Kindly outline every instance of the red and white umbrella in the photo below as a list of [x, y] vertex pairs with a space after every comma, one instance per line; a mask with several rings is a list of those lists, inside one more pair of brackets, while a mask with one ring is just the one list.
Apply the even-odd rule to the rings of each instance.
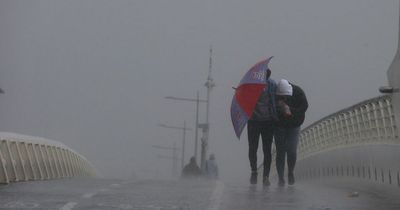
[[267, 59], [259, 62], [252, 67], [244, 76], [235, 90], [231, 105], [231, 118], [234, 129], [236, 135], [239, 139], [242, 132], [249, 119], [251, 118], [257, 102], [259, 100], [260, 96], [266, 87], [267, 83], [267, 74], [268, 64], [272, 57], [270, 57]]

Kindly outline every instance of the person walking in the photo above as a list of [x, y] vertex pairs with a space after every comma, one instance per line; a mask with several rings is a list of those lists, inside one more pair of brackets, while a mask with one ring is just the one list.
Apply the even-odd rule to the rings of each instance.
[[205, 164], [205, 169], [207, 177], [211, 179], [218, 179], [219, 173], [218, 167], [215, 159], [215, 155], [213, 154], [211, 154]]
[[194, 178], [198, 177], [202, 174], [200, 169], [196, 161], [195, 157], [191, 157], [190, 162], [186, 165], [185, 166], [182, 171], [182, 178]]
[[250, 184], [256, 184], [258, 175], [257, 170], [257, 153], [260, 135], [262, 139], [262, 145], [264, 157], [263, 166], [263, 183], [266, 187], [270, 185], [269, 177], [271, 161], [271, 146], [273, 141], [274, 129], [274, 124], [277, 118], [277, 115], [275, 105], [275, 100], [276, 82], [270, 78], [271, 70], [267, 68], [266, 79], [266, 85], [260, 97], [257, 102], [252, 116], [249, 120], [247, 126], [248, 140], [249, 148], [248, 155], [251, 169]]
[[279, 178], [278, 186], [285, 186], [284, 172], [286, 155], [287, 156], [288, 176], [288, 184], [292, 186], [295, 182], [294, 172], [297, 156], [297, 147], [299, 139], [300, 127], [303, 123], [305, 118], [305, 113], [308, 108], [308, 102], [304, 91], [298, 86], [283, 79], [277, 83], [276, 97], [277, 103], [278, 121], [276, 125], [275, 132], [276, 158], [276, 166]]

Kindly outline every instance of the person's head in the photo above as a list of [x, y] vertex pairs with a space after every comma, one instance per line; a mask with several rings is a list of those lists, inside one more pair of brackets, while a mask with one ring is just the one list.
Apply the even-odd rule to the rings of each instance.
[[214, 154], [210, 154], [209, 159], [211, 160], [215, 160], [215, 155]]
[[271, 71], [269, 67], [266, 72], [266, 78], [269, 79], [271, 75]]
[[290, 96], [292, 96], [293, 92], [293, 88], [291, 84], [285, 79], [282, 79], [278, 82], [277, 87], [276, 94], [278, 99], [281, 98], [286, 98]]
[[196, 163], [196, 158], [194, 156], [190, 158], [190, 163]]

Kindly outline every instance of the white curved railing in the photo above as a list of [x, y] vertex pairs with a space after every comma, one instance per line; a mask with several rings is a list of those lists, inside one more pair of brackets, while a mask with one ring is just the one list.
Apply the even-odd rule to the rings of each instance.
[[[363, 146], [376, 145], [397, 145], [390, 147], [396, 150], [388, 153], [397, 153], [400, 144], [399, 131], [396, 125], [395, 114], [391, 95], [383, 95], [362, 102], [332, 114], [312, 124], [301, 131], [298, 149], [298, 163], [296, 167], [296, 174], [301, 179], [311, 179], [336, 176], [361, 178], [383, 183], [394, 184], [400, 187], [400, 169], [395, 158], [386, 156], [378, 158], [375, 154], [367, 153], [374, 150]], [[273, 174], [273, 178], [276, 178], [275, 161], [276, 150], [273, 148], [273, 159], [271, 167]], [[344, 156], [337, 155], [335, 156], [325, 154], [335, 150]], [[383, 150], [377, 152], [382, 154]], [[259, 168], [262, 170], [262, 163]], [[350, 148], [354, 148], [349, 152]], [[369, 160], [362, 160], [366, 158]]]
[[[400, 146], [399, 131], [396, 125], [395, 114], [391, 95], [384, 95], [364, 101], [353, 106], [330, 115], [314, 123], [301, 131], [298, 152], [298, 156], [299, 162], [297, 167], [297, 173], [300, 179], [305, 179], [314, 180], [324, 177], [353, 177], [393, 185], [400, 187], [400, 169], [396, 161], [396, 157], [389, 153], [398, 153]], [[336, 156], [328, 152], [334, 150], [339, 151]], [[390, 147], [385, 147], [384, 150], [378, 148], [383, 145], [393, 145]], [[367, 147], [371, 145], [377, 145], [373, 147]], [[388, 154], [384, 154], [387, 150]]]
[[0, 133], [0, 183], [4, 183], [34, 180], [42, 180], [64, 178], [78, 176], [95, 176], [95, 169], [86, 158], [59, 142], [41, 138], [10, 133]]
[[319, 153], [340, 148], [362, 145], [375, 144], [400, 144], [400, 140], [398, 134], [390, 95], [385, 95], [362, 102], [351, 107], [340, 111], [326, 117], [314, 123], [301, 131], [298, 152], [298, 158], [300, 160]]

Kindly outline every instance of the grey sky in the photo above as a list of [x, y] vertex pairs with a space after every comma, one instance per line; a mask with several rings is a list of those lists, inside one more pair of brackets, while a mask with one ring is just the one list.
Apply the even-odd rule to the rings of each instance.
[[[151, 145], [171, 146], [174, 141], [180, 146], [181, 132], [157, 127], [158, 122], [181, 126], [185, 119], [190, 127], [194, 127], [195, 107], [192, 103], [169, 101], [162, 98], [169, 95], [194, 98], [197, 90], [201, 90], [201, 98], [205, 97], [204, 83], [207, 78], [209, 45], [213, 46], [214, 54], [213, 75], [216, 85], [211, 97], [211, 118], [210, 151], [215, 152], [222, 171], [222, 176], [230, 179], [246, 177], [249, 169], [247, 157], [247, 134], [243, 132], [241, 142], [236, 140], [230, 120], [229, 108], [233, 92], [231, 87], [236, 85], [247, 70], [257, 62], [271, 55], [276, 57], [271, 61], [272, 77], [276, 79], [286, 78], [303, 87], [310, 102], [306, 125], [342, 108], [378, 95], [378, 86], [386, 84], [386, 71], [394, 55], [397, 45], [398, 19], [398, 1], [350, 0], [305, 0], [301, 1], [225, 0], [153, 0], [111, 1], [101, 0], [79, 1], [43, 0], [0, 0], [0, 86], [7, 93], [0, 96], [0, 130], [38, 136], [60, 141], [84, 155], [106, 176], [127, 177], [134, 169], [139, 175], [156, 176], [170, 176], [170, 164], [168, 160], [158, 159], [157, 154], [169, 156], [169, 152], [151, 148]], [[193, 131], [187, 137], [186, 160], [193, 154]], [[201, 119], [204, 123], [205, 106], [201, 106]]]

